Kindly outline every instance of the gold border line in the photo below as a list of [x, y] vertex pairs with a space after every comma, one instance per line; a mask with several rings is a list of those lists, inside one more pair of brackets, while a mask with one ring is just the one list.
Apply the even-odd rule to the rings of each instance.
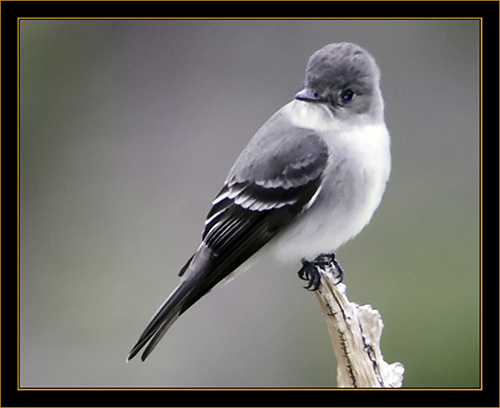
[[483, 391], [483, 385], [483, 257], [483, 130], [483, 17], [382, 17], [378, 18], [370, 17], [310, 17], [306, 18], [288, 17], [164, 17], [53, 17], [18, 17], [17, 22], [17, 391], [24, 391], [343, 391], [388, 390], [384, 388], [286, 388], [259, 387], [249, 388], [214, 387], [210, 388], [196, 387], [140, 387], [96, 388], [78, 387], [28, 388], [20, 386], [20, 238], [20, 119], [20, 20], [27, 20], [306, 20], [453, 20], [478, 20], [480, 24], [480, 88], [479, 92], [480, 116], [480, 272], [480, 384], [480, 388], [393, 388], [392, 391]]

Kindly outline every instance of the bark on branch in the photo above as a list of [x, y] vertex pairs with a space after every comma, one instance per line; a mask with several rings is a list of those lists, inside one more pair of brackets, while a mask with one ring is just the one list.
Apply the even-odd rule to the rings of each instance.
[[383, 327], [383, 323], [379, 312], [368, 305], [363, 306], [350, 302], [346, 296], [346, 286], [341, 283], [335, 283], [335, 267], [331, 264], [324, 267], [316, 267], [321, 277], [321, 284], [316, 292], [326, 322], [333, 347], [338, 362], [337, 375], [337, 387], [368, 388], [393, 388], [402, 386], [404, 366], [398, 362], [391, 364], [386, 363], [383, 358], [380, 347], [380, 340]]

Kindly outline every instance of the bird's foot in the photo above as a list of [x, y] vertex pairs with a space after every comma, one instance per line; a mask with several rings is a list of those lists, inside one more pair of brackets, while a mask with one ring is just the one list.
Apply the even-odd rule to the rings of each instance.
[[319, 288], [320, 282], [320, 274], [314, 262], [312, 262], [302, 259], [302, 268], [298, 271], [298, 275], [300, 279], [310, 282], [303, 287], [311, 291], [315, 291]]
[[336, 281], [335, 284], [340, 284], [343, 280], [344, 273], [340, 265], [335, 258], [335, 254], [331, 253], [332, 254], [321, 254], [312, 261], [307, 261], [306, 259], [302, 259], [302, 268], [299, 270], [298, 275], [300, 279], [305, 280], [309, 282], [305, 288], [311, 291], [316, 291], [319, 287], [321, 282], [320, 279], [320, 273], [318, 267], [325, 271], [333, 269], [334, 277]]

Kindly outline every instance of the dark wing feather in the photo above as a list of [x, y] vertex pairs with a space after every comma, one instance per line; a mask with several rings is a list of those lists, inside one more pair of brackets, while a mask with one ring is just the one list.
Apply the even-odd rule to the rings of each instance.
[[[186, 310], [214, 286], [236, 269], [267, 243], [287, 225], [291, 222], [294, 217], [298, 214], [312, 197], [319, 186], [320, 180], [319, 178], [302, 187], [300, 198], [293, 204], [261, 211], [248, 210], [234, 203], [234, 200], [227, 199], [225, 210], [208, 223], [203, 234], [203, 240], [213, 254], [210, 264], [210, 272], [185, 301], [181, 313]], [[283, 191], [283, 196], [288, 196], [291, 191]]]
[[[328, 148], [322, 139], [304, 129], [295, 129], [292, 133], [273, 138], [268, 149], [257, 148], [256, 144], [262, 143], [259, 131], [236, 162], [232, 169], [224, 187], [213, 202], [213, 206], [207, 217], [206, 225], [202, 237], [203, 241], [210, 250], [212, 255], [209, 264], [210, 271], [186, 299], [181, 313], [186, 310], [214, 286], [236, 269], [276, 235], [298, 215], [310, 201], [320, 186], [322, 175], [328, 161]], [[261, 153], [260, 157], [251, 157], [256, 151]], [[270, 139], [263, 134], [262, 139]], [[180, 275], [184, 273], [185, 267]]]
[[[271, 136], [268, 132], [259, 131], [239, 157], [231, 171], [224, 187], [214, 201], [213, 206], [207, 217], [200, 247], [181, 270], [182, 282], [159, 309], [130, 353], [128, 359], [132, 358], [149, 342], [141, 358], [146, 358], [176, 319], [218, 283], [236, 269], [276, 235], [300, 213], [319, 189], [322, 175], [328, 161], [328, 150], [326, 144], [318, 137], [303, 129], [294, 129], [290, 134], [279, 132]], [[268, 123], [280, 129], [280, 118], [275, 115]]]

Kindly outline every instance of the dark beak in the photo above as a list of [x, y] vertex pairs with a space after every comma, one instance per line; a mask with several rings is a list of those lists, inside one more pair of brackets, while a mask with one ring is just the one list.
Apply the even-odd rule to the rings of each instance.
[[323, 102], [323, 100], [317, 92], [310, 88], [306, 87], [300, 91], [295, 95], [295, 99], [311, 102]]

